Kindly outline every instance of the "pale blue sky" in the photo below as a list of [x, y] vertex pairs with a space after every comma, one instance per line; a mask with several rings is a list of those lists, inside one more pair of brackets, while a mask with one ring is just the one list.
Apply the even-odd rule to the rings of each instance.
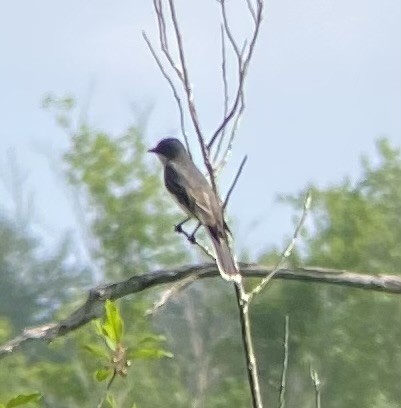
[[[357, 176], [359, 167], [358, 159], [361, 153], [373, 154], [375, 138], [385, 135], [397, 145], [401, 145], [401, 4], [399, 0], [268, 0], [266, 5], [264, 25], [251, 69], [247, 91], [247, 110], [242, 122], [234, 154], [222, 180], [221, 189], [225, 192], [233, 171], [245, 153], [249, 156], [248, 164], [231, 202], [230, 213], [236, 220], [237, 243], [239, 248], [247, 247], [255, 252], [268, 245], [281, 242], [283, 236], [291, 232], [291, 212], [273, 201], [278, 192], [295, 192], [310, 182], [326, 185], [340, 180], [346, 175]], [[7, 177], [7, 150], [14, 149], [23, 168], [29, 172], [27, 187], [35, 193], [36, 209], [35, 218], [49, 243], [63, 231], [76, 229], [74, 218], [63, 187], [51, 171], [45, 152], [56, 160], [68, 141], [65, 135], [57, 128], [51, 115], [40, 108], [42, 98], [48, 91], [57, 95], [72, 94], [82, 102], [92, 84], [94, 89], [89, 117], [91, 124], [118, 133], [132, 123], [131, 103], [143, 108], [152, 103], [154, 108], [149, 127], [150, 145], [166, 134], [173, 134], [179, 130], [175, 104], [169, 89], [161, 77], [141, 37], [142, 28], [154, 37], [155, 24], [150, 1], [60, 0], [37, 0], [33, 2], [15, 0], [0, 2], [0, 166], [2, 177]], [[204, 129], [211, 132], [220, 116], [221, 102], [218, 62], [218, 8], [215, 0], [177, 0], [177, 9], [182, 20], [188, 59]], [[241, 0], [232, 0], [230, 18], [240, 34], [248, 25]], [[6, 189], [2, 186], [0, 190], [5, 208], [10, 208]]]

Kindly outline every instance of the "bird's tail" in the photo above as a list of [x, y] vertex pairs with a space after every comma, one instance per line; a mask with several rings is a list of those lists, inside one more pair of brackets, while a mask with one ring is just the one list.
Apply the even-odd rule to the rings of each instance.
[[241, 277], [237, 263], [235, 260], [228, 243], [227, 237], [224, 237], [216, 233], [216, 229], [212, 227], [207, 227], [214, 249], [216, 259], [216, 263], [222, 278], [228, 281], [234, 281], [239, 282], [241, 279]]

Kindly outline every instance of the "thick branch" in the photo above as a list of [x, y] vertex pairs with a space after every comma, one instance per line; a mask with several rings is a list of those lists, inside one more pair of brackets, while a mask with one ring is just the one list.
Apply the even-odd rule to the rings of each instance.
[[[215, 263], [206, 263], [198, 265], [189, 265], [178, 268], [161, 270], [151, 273], [132, 277], [124, 281], [100, 286], [90, 290], [87, 301], [67, 318], [59, 322], [51, 323], [33, 328], [25, 329], [22, 334], [0, 347], [0, 358], [10, 353], [23, 344], [34, 339], [45, 341], [50, 341], [82, 326], [92, 320], [101, 316], [103, 312], [103, 304], [106, 299], [118, 299], [131, 294], [140, 292], [158, 285], [179, 281], [192, 275], [198, 279], [215, 277], [219, 276]], [[282, 269], [275, 274], [274, 279], [292, 280], [332, 284], [377, 291], [386, 293], [401, 294], [401, 277], [394, 275], [370, 275], [341, 270], [313, 267], [291, 269]], [[264, 277], [272, 271], [271, 267], [253, 264], [240, 263], [241, 274], [245, 277]]]

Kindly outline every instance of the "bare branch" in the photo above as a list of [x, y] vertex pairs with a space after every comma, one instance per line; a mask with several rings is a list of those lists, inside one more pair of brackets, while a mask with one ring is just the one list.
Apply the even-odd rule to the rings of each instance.
[[[238, 81], [239, 81], [233, 105], [229, 111], [225, 115], [221, 123], [211, 138], [208, 144], [209, 151], [219, 136], [225, 129], [236, 112], [237, 108], [240, 98], [240, 96], [243, 91], [243, 84], [244, 78], [242, 74], [243, 61], [242, 60], [241, 52], [239, 48], [231, 31], [227, 16], [225, 4], [225, 0], [219, 0], [223, 22], [224, 31], [230, 43], [235, 55], [237, 59], [238, 69]], [[223, 136], [219, 139], [222, 140]]]
[[244, 156], [244, 157], [240, 165], [232, 184], [231, 185], [226, 196], [223, 206], [223, 210], [225, 209], [227, 205], [231, 195], [233, 191], [242, 172], [244, 166], [247, 160], [247, 156]]
[[152, 45], [145, 32], [142, 32], [143, 37], [163, 76], [167, 81], [172, 91], [178, 107], [179, 111], [181, 131], [185, 142], [188, 153], [192, 158], [191, 154], [188, 138], [185, 128], [185, 123], [184, 112], [182, 104], [181, 99], [175, 86], [173, 81], [163, 66]]
[[[168, 0], [172, 25], [174, 30], [180, 63], [180, 67], [178, 67], [170, 53], [167, 42], [166, 25], [166, 18], [163, 11], [161, 0], [153, 0], [154, 7], [156, 14], [158, 23], [160, 44], [163, 52], [172, 68], [174, 69], [183, 86], [186, 97], [189, 114], [197, 136], [199, 144], [201, 148], [203, 160], [210, 177], [210, 181], [215, 192], [217, 192], [217, 189], [213, 172], [213, 168], [210, 162], [209, 151], [202, 133], [199, 119], [196, 107], [194, 101], [192, 86], [191, 86], [186, 62], [182, 36], [179, 26], [175, 8], [174, 0]], [[186, 141], [188, 151], [189, 149], [187, 139]]]
[[[159, 285], [176, 282], [193, 275], [198, 279], [217, 277], [220, 275], [214, 262], [196, 265], [187, 265], [179, 268], [158, 270], [144, 275], [134, 276], [122, 282], [108, 284], [91, 289], [86, 302], [74, 312], [62, 321], [45, 324], [37, 327], [24, 329], [23, 333], [0, 347], [0, 358], [11, 353], [22, 345], [33, 340], [50, 341], [81, 327], [90, 321], [101, 316], [104, 310], [103, 305], [106, 299], [117, 299], [152, 288]], [[394, 275], [372, 275], [352, 272], [348, 271], [314, 267], [304, 267], [306, 268], [282, 269], [275, 274], [274, 279], [293, 280], [307, 282], [325, 283], [395, 294], [401, 294], [401, 277]], [[240, 263], [240, 267], [243, 277], [263, 277], [272, 272], [275, 268], [254, 264]]]
[[153, 0], [154, 7], [157, 18], [159, 32], [159, 36], [160, 46], [166, 58], [170, 65], [176, 73], [181, 82], [184, 80], [182, 71], [177, 65], [174, 60], [169, 50], [168, 41], [165, 18], [162, 4], [161, 0]]
[[[171, 67], [175, 72], [182, 84], [184, 80], [184, 77], [182, 72], [175, 62], [169, 50], [168, 39], [165, 19], [162, 2], [161, 0], [153, 0], [154, 9], [157, 17], [160, 47], [168, 62]], [[175, 99], [179, 108], [181, 129], [185, 142], [188, 153], [192, 158], [187, 132], [186, 134], [184, 123], [184, 114], [181, 99], [173, 82], [169, 76], [165, 73], [166, 71], [161, 63], [160, 59], [156, 58], [156, 53], [150, 46], [150, 42], [145, 38], [146, 41], [164, 77], [165, 77], [173, 91]]]
[[199, 278], [195, 275], [191, 275], [186, 278], [173, 284], [167, 289], [162, 292], [158, 300], [145, 312], [145, 316], [152, 315], [156, 313], [159, 309], [166, 305], [169, 300], [178, 293], [185, 289]]
[[249, 304], [247, 301], [247, 296], [243, 284], [242, 278], [240, 281], [234, 283], [235, 290], [238, 309], [239, 309], [239, 313], [242, 337], [246, 360], [246, 365], [252, 400], [252, 408], [263, 408], [263, 405], [261, 397], [258, 372], [257, 363], [253, 346], [249, 316]]
[[[223, 25], [221, 25], [221, 56], [222, 60], [221, 67], [223, 85], [224, 103], [223, 118], [227, 117], [229, 99], [228, 90], [227, 72], [226, 65], [226, 47], [225, 38], [226, 34]], [[216, 151], [214, 155], [213, 162], [216, 162], [220, 152], [223, 142], [225, 135], [226, 128], [223, 128], [221, 135], [219, 139]]]
[[[211, 149], [211, 148], [219, 136], [222, 131], [236, 115], [241, 101], [243, 97], [244, 86], [247, 75], [249, 64], [252, 58], [256, 43], [260, 30], [263, 13], [263, 0], [257, 0], [256, 10], [254, 19], [252, 12], [251, 13], [254, 23], [254, 28], [249, 45], [249, 46], [240, 51], [232, 33], [228, 22], [225, 4], [225, 0], [219, 0], [223, 21], [224, 28], [237, 59], [239, 75], [236, 95], [233, 103], [227, 114], [212, 136], [208, 144], [208, 148]], [[252, 11], [253, 7], [249, 8], [249, 2], [247, 7]]]
[[231, 131], [230, 137], [226, 148], [224, 153], [223, 154], [220, 162], [217, 166], [218, 169], [223, 168], [226, 164], [230, 155], [232, 150], [233, 144], [238, 128], [239, 123], [243, 113], [245, 109], [245, 99], [243, 93], [241, 96], [239, 109], [235, 117]]
[[181, 66], [182, 74], [182, 81], [186, 95], [189, 113], [197, 136], [199, 145], [200, 145], [205, 166], [209, 174], [212, 187], [215, 192], [217, 192], [217, 188], [214, 175], [213, 168], [210, 162], [209, 154], [209, 150], [206, 145], [204, 137], [202, 133], [198, 115], [194, 100], [192, 87], [190, 83], [188, 71], [186, 63], [182, 37], [179, 27], [175, 9], [174, 0], [168, 0], [170, 8], [171, 16], [176, 38]]
[[279, 408], [285, 408], [285, 399], [286, 383], [288, 364], [288, 355], [289, 349], [288, 351], [289, 333], [289, 317], [287, 314], [285, 318], [284, 331], [284, 353], [282, 373], [281, 380], [279, 398]]
[[252, 17], [255, 24], [256, 24], [257, 20], [257, 18], [255, 10], [251, 0], [246, 0], [247, 2], [248, 9]]
[[293, 234], [291, 241], [281, 255], [279, 260], [277, 263], [275, 268], [252, 290], [249, 295], [249, 303], [253, 298], [254, 296], [261, 292], [268, 283], [272, 280], [274, 276], [280, 269], [284, 262], [291, 254], [294, 247], [300, 231], [306, 219], [309, 210], [311, 205], [311, 193], [309, 190], [304, 201], [303, 211], [301, 217], [298, 222]]
[[239, 63], [241, 63], [242, 62], [241, 53], [238, 45], [235, 40], [234, 35], [232, 34], [228, 20], [226, 8], [226, 1], [224, 0], [218, 0], [219, 4], [220, 3], [224, 29], [233, 49]]
[[[155, 12], [157, 17], [157, 21], [159, 29], [159, 41], [161, 45], [162, 47], [163, 45], [163, 52], [168, 53], [168, 40], [166, 26], [164, 18], [163, 7], [162, 2], [159, 0], [153, 0], [153, 4]], [[166, 55], [167, 59], [170, 55]]]

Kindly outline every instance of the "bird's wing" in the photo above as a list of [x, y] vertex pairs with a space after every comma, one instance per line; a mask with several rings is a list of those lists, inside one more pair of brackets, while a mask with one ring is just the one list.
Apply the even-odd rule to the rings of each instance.
[[221, 210], [215, 194], [204, 176], [199, 172], [178, 171], [172, 166], [167, 164], [165, 168], [165, 183], [168, 190], [185, 210], [185, 211], [198, 219], [202, 224], [211, 226], [222, 223], [222, 219]]
[[227, 280], [237, 280], [241, 279], [237, 264], [231, 252], [226, 233], [228, 228], [224, 220], [221, 205], [216, 195], [204, 176], [195, 167], [190, 169], [183, 167], [177, 170], [173, 165], [166, 164], [165, 169], [165, 182], [167, 190], [171, 193], [188, 214], [194, 216], [203, 224], [210, 236], [213, 244], [217, 266], [223, 278]]
[[184, 210], [188, 213], [194, 215], [194, 208], [195, 204], [193, 199], [188, 193], [187, 189], [184, 187], [185, 183], [180, 174], [171, 166], [167, 164], [165, 167], [165, 171], [164, 175], [165, 183], [167, 189], [173, 196]]

